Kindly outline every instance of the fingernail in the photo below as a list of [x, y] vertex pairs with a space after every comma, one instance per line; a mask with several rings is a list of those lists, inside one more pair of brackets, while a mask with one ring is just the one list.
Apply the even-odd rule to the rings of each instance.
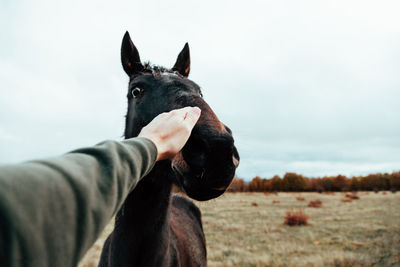
[[192, 111], [198, 115], [199, 117], [201, 113], [201, 109], [198, 107], [192, 107]]

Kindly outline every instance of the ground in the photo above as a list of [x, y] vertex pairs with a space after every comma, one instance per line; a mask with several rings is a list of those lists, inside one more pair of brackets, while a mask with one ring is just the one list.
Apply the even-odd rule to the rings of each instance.
[[[249, 193], [227, 193], [217, 199], [206, 202], [195, 202], [202, 210], [204, 230], [206, 234], [209, 266], [400, 266], [400, 193], [393, 194], [389, 192], [369, 193], [360, 192], [360, 199], [349, 202], [342, 202], [345, 193], [324, 194], [314, 193], [281, 193], [277, 194]], [[82, 261], [78, 267], [88, 267], [97, 266], [103, 242], [112, 228], [111, 222], [102, 235]], [[301, 208], [309, 217], [309, 226], [287, 226], [283, 224], [286, 212], [292, 209], [296, 211]], [[322, 208], [312, 208], [307, 206], [310, 200], [320, 199], [322, 203]], [[298, 196], [305, 197], [303, 201], [296, 200]]]

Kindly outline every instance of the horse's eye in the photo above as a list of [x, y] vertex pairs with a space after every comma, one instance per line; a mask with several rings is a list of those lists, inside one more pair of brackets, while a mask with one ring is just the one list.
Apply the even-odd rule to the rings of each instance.
[[132, 93], [133, 98], [137, 98], [140, 94], [141, 93], [141, 89], [137, 87], [133, 88], [131, 91], [131, 95]]

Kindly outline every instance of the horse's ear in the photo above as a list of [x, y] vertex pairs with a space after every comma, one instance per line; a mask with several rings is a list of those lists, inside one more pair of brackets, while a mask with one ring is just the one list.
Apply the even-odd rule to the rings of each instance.
[[121, 60], [123, 68], [128, 75], [129, 76], [138, 73], [143, 70], [143, 66], [140, 59], [139, 53], [137, 49], [133, 43], [128, 32], [129, 31], [127, 31], [124, 36], [122, 41], [121, 50]]
[[184, 47], [178, 56], [177, 60], [172, 70], [177, 71], [182, 75], [185, 77], [188, 77], [190, 70], [190, 57], [189, 46], [187, 42]]

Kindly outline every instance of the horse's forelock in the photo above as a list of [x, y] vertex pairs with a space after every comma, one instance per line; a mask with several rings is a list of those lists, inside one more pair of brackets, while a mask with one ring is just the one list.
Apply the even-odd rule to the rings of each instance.
[[180, 76], [184, 77], [171, 69], [158, 65], [153, 64], [150, 62], [145, 62], [143, 66], [144, 67], [143, 70], [144, 73], [150, 73], [154, 76], [156, 76], [166, 74], [171, 74]]

